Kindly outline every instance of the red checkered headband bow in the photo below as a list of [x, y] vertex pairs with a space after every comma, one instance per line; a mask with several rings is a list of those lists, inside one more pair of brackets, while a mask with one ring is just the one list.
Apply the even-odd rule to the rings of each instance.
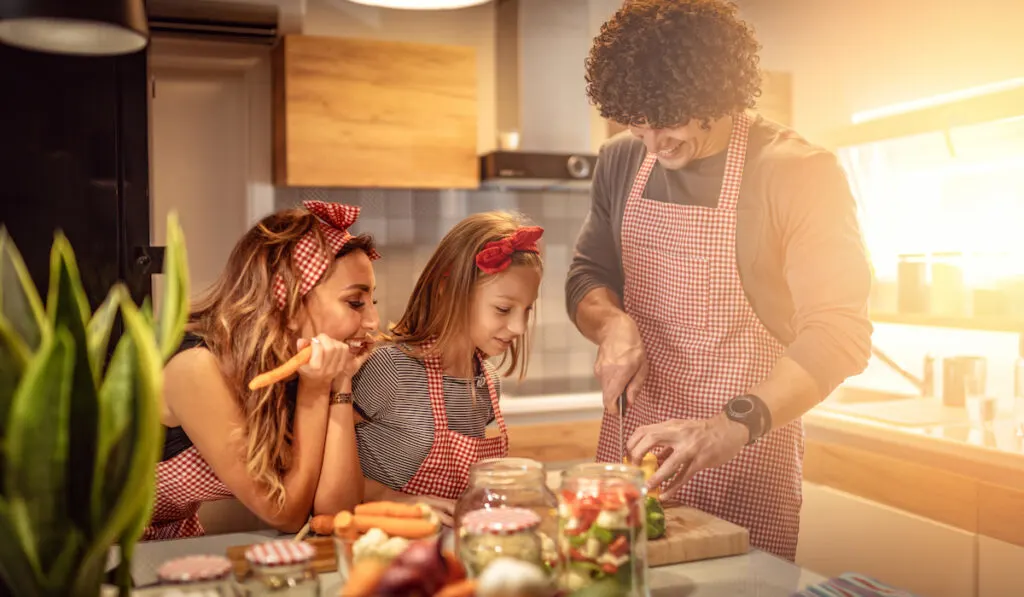
[[539, 253], [537, 242], [543, 234], [543, 228], [537, 226], [519, 227], [516, 232], [497, 241], [487, 243], [477, 255], [475, 260], [478, 268], [484, 273], [493, 274], [503, 271], [511, 265], [513, 253], [524, 252]]
[[[335, 256], [353, 236], [347, 230], [357, 219], [360, 211], [358, 207], [341, 204], [318, 201], [304, 201], [303, 206], [315, 216], [325, 243], [325, 247], [320, 247], [315, 231], [311, 231], [297, 243], [292, 258], [294, 266], [301, 276], [300, 287], [300, 296], [304, 296], [313, 288], [328, 269]], [[287, 303], [288, 288], [279, 273], [275, 278], [273, 291], [279, 308], [284, 309]], [[371, 260], [378, 260], [380, 256], [374, 249], [368, 255]]]

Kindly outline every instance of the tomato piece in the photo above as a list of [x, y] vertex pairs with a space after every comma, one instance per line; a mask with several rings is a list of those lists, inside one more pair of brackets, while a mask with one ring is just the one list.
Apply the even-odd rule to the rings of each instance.
[[618, 558], [628, 552], [629, 548], [629, 543], [626, 536], [620, 536], [610, 544], [607, 551]]
[[570, 560], [575, 561], [590, 561], [590, 558], [586, 557], [583, 553], [576, 548], [570, 547], [569, 552]]
[[601, 569], [605, 574], [612, 575], [616, 574], [618, 571], [618, 567], [611, 563], [601, 563]]

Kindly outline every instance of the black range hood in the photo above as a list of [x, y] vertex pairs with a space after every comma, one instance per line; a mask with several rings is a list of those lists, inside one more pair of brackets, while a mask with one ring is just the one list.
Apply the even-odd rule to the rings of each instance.
[[588, 189], [591, 183], [596, 162], [596, 155], [588, 154], [573, 154], [550, 152], [504, 151], [499, 150], [483, 155], [480, 159], [481, 173], [481, 187], [487, 189], [511, 190], [574, 189]]

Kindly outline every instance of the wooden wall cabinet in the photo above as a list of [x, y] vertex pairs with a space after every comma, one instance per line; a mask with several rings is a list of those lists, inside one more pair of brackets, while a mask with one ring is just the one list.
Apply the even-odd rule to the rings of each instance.
[[276, 186], [418, 188], [474, 188], [479, 187], [477, 79], [477, 60], [474, 48], [387, 41], [296, 35], [283, 36], [274, 53], [274, 181]]

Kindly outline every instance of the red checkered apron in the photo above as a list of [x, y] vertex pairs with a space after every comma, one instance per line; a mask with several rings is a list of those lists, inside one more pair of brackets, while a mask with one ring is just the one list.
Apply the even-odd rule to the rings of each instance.
[[[483, 459], [508, 457], [509, 449], [507, 430], [500, 408], [498, 394], [489, 375], [484, 374], [493, 410], [500, 432], [498, 437], [480, 439], [468, 437], [449, 429], [443, 389], [443, 368], [439, 357], [432, 356], [424, 359], [428, 382], [428, 390], [434, 421], [434, 443], [428, 455], [412, 479], [402, 488], [403, 492], [415, 495], [428, 495], [454, 500], [459, 499], [468, 487], [469, 466]], [[481, 371], [486, 371], [481, 357], [476, 355]]]
[[[718, 208], [669, 204], [643, 198], [643, 192], [657, 157], [648, 153], [636, 176], [625, 207], [622, 229], [622, 259], [625, 277], [624, 307], [638, 326], [649, 359], [650, 374], [624, 421], [627, 437], [639, 426], [675, 419], [705, 419], [720, 413], [729, 398], [742, 394], [765, 379], [785, 348], [769, 333], [748, 304], [737, 269], [735, 252], [736, 210], [746, 153], [749, 118], [745, 113], [734, 120]], [[797, 420], [743, 449], [735, 459], [720, 467], [700, 472], [674, 496], [667, 496], [749, 529], [753, 546], [787, 559], [795, 559], [802, 493], [803, 425]], [[620, 461], [617, 414], [604, 414], [598, 450], [598, 461]]]
[[232, 494], [216, 475], [194, 446], [190, 446], [183, 452], [157, 465], [156, 480], [156, 499], [150, 524], [144, 532], [142, 540], [160, 540], [199, 536], [205, 534], [197, 512], [202, 503], [231, 498]]

